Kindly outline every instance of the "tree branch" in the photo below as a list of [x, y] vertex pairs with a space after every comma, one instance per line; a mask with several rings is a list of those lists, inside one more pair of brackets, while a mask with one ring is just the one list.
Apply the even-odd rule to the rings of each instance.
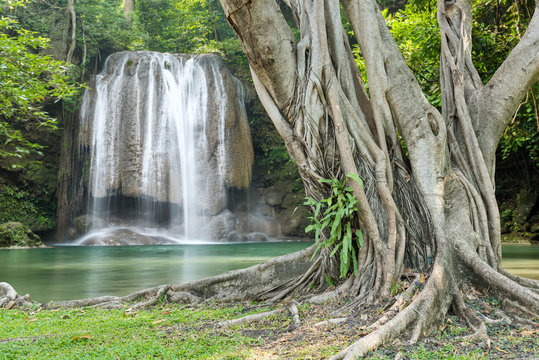
[[296, 61], [296, 41], [278, 6], [274, 0], [237, 0], [231, 1], [221, 0], [227, 19], [241, 41], [243, 49], [249, 60], [250, 65], [273, 98], [280, 110], [284, 109], [289, 103], [294, 93]]
[[483, 87], [471, 98], [470, 113], [484, 159], [491, 173], [493, 169], [496, 149], [502, 134], [521, 100], [532, 85], [539, 81], [539, 6], [536, 6], [535, 12], [525, 34], [487, 84]]

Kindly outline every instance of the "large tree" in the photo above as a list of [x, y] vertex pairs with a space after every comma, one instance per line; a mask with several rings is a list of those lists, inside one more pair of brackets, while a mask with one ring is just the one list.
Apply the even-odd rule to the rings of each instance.
[[[48, 306], [118, 306], [142, 298], [148, 300], [133, 306], [141, 307], [157, 303], [165, 296], [171, 301], [199, 301], [202, 297], [229, 300], [251, 299], [278, 300], [297, 294], [305, 301], [318, 302], [347, 297], [347, 310], [391, 296], [401, 280], [409, 285], [389, 303], [389, 311], [369, 327], [370, 333], [336, 355], [334, 359], [351, 358], [363, 354], [403, 333], [413, 342], [439, 322], [451, 307], [465, 319], [478, 336], [486, 336], [485, 326], [480, 318], [465, 305], [462, 289], [470, 285], [486, 288], [536, 317], [539, 310], [539, 281], [522, 278], [506, 273], [501, 266], [500, 223], [494, 192], [495, 151], [503, 131], [527, 90], [539, 80], [539, 12], [537, 8], [519, 42], [487, 83], [483, 83], [472, 61], [471, 46], [472, 2], [468, 0], [438, 1], [438, 20], [441, 33], [440, 81], [442, 97], [442, 112], [429, 103], [398, 49], [374, 0], [289, 0], [281, 7], [273, 0], [221, 0], [227, 19], [239, 37], [250, 64], [253, 80], [259, 96], [297, 165], [317, 218], [312, 228], [319, 234], [320, 250], [315, 252], [316, 245], [302, 252], [281, 257], [255, 267], [177, 286], [160, 286], [123, 297], [108, 297], [53, 303]], [[362, 74], [355, 62], [348, 35], [343, 26], [343, 16], [351, 27], [364, 61], [366, 74]], [[10, 301], [27, 301], [6, 284], [0, 284]], [[326, 279], [339, 279], [334, 290], [326, 291]], [[295, 22], [294, 30], [286, 20]], [[306, 261], [315, 253], [313, 262]]]
[[[327, 298], [334, 296], [352, 296], [357, 305], [390, 295], [391, 287], [412, 269], [428, 275], [425, 286], [414, 300], [383, 326], [361, 339], [334, 358], [349, 358], [366, 352], [408, 329], [411, 340], [415, 340], [439, 321], [452, 305], [478, 333], [485, 335], [485, 327], [476, 315], [465, 308], [461, 287], [471, 283], [489, 288], [495, 293], [519, 303], [535, 313], [539, 310], [539, 282], [507, 274], [501, 267], [500, 220], [494, 192], [495, 152], [501, 135], [528, 89], [539, 80], [539, 5], [520, 41], [487, 83], [483, 83], [472, 61], [472, 0], [438, 1], [438, 20], [441, 36], [440, 82], [442, 97], [442, 112], [429, 103], [398, 49], [374, 0], [287, 0], [285, 9], [272, 0], [221, 0], [228, 20], [240, 39], [250, 64], [252, 76], [258, 95], [298, 166], [308, 196], [313, 198], [312, 204], [330, 196], [331, 188], [321, 179], [332, 178], [347, 182], [358, 202], [350, 227], [336, 227], [321, 234], [322, 238], [331, 238], [336, 230], [350, 233], [337, 239], [348, 239], [346, 244], [332, 241], [332, 246], [319, 252], [307, 273], [292, 285], [281, 287], [277, 297], [287, 296], [291, 291], [307, 289], [313, 281], [322, 283], [326, 274], [342, 275], [342, 263], [351, 255], [356, 266]], [[365, 63], [366, 74], [361, 74], [354, 60], [349, 38], [342, 24], [343, 14], [352, 29]], [[360, 228], [364, 239], [351, 242], [350, 228]], [[292, 13], [297, 31], [295, 36], [282, 11]], [[330, 256], [333, 246], [342, 246], [340, 262]], [[368, 78], [368, 91], [362, 77]], [[362, 185], [353, 174], [357, 174], [363, 181]]]

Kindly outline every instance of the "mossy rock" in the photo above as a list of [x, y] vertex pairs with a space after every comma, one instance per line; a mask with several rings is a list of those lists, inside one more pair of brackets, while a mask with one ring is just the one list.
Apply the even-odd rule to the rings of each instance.
[[39, 237], [31, 231], [29, 227], [21, 223], [17, 222], [7, 222], [0, 225], [0, 247], [40, 247], [45, 246], [41, 241]]

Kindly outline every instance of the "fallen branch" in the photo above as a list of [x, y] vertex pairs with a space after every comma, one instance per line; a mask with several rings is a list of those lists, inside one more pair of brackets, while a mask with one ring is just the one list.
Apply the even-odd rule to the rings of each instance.
[[299, 315], [298, 306], [297, 308], [298, 303], [294, 300], [291, 300], [289, 306], [289, 310], [292, 316], [294, 323], [295, 328], [297, 328], [301, 327], [301, 321]]
[[269, 311], [262, 313], [254, 314], [231, 320], [224, 321], [217, 324], [217, 326], [226, 327], [242, 324], [254, 322], [262, 320], [270, 316], [277, 314], [282, 311], [280, 310], [282, 309], [278, 309], [270, 311]]

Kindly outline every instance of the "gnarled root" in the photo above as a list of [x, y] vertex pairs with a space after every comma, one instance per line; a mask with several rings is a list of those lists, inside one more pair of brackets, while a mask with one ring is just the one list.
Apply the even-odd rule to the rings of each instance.
[[[275, 258], [261, 264], [208, 278], [177, 285], [163, 285], [139, 291], [122, 297], [114, 296], [105, 296], [78, 300], [60, 301], [53, 301], [43, 306], [50, 309], [80, 307], [121, 308], [129, 305], [136, 308], [142, 308], [154, 305], [161, 301], [181, 303], [199, 303], [205, 300], [212, 299], [222, 301], [238, 301], [248, 299], [268, 300], [274, 297], [276, 293], [283, 292], [289, 293], [298, 283], [298, 279], [304, 279], [308, 269], [312, 267], [310, 259], [314, 250], [314, 245], [304, 250]], [[30, 300], [29, 295], [19, 296], [13, 287], [6, 283], [0, 283], [0, 307], [26, 307], [40, 304]]]
[[487, 334], [487, 330], [484, 321], [479, 318], [471, 309], [467, 308], [460, 292], [457, 292], [454, 297], [453, 306], [455, 312], [465, 320], [469, 327], [473, 330], [472, 334], [467, 337], [470, 339], [486, 339], [490, 347], [490, 341]]
[[[368, 352], [373, 350], [380, 346], [393, 340], [401, 334], [407, 331], [411, 331], [410, 342], [416, 342], [421, 334], [431, 328], [433, 324], [437, 322], [437, 317], [441, 314], [444, 316], [453, 298], [449, 287], [450, 281], [443, 270], [443, 268], [436, 264], [432, 274], [426, 283], [424, 289], [418, 293], [409, 305], [397, 313], [393, 318], [382, 325], [347, 348], [331, 358], [331, 360], [346, 359], [353, 359], [359, 356], [363, 356]], [[414, 289], [412, 284], [409, 292], [405, 292], [397, 297], [396, 301], [392, 308], [402, 306], [407, 297]], [[374, 324], [369, 327], [373, 328]]]
[[504, 296], [517, 301], [536, 313], [539, 313], [539, 294], [528, 288], [523, 286], [497, 271], [484, 262], [470, 246], [465, 243], [458, 243], [456, 248], [460, 259], [481, 279], [483, 284], [488, 284], [488, 287], [494, 289], [500, 294]]

